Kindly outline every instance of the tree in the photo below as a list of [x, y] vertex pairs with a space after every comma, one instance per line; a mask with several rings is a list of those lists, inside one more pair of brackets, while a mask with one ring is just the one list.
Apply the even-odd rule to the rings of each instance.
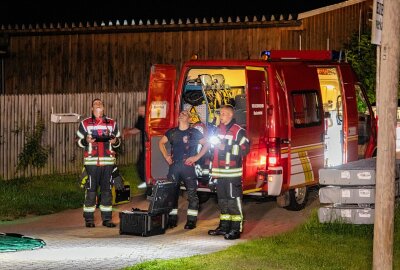
[[[377, 53], [376, 48], [377, 46], [371, 43], [371, 32], [370, 31], [363, 33], [359, 36], [359, 32], [355, 32], [352, 36], [349, 43], [345, 44], [345, 49], [347, 61], [349, 62], [355, 71], [359, 79], [366, 89], [368, 97], [371, 103], [374, 103], [376, 100], [376, 69]], [[399, 86], [398, 97], [400, 92], [400, 87]], [[360, 110], [360, 104], [359, 107]]]

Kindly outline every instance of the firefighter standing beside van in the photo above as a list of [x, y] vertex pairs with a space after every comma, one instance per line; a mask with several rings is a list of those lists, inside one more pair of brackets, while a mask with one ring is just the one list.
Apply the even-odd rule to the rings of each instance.
[[234, 111], [231, 105], [224, 105], [220, 111], [220, 123], [214, 136], [210, 137], [212, 156], [211, 174], [213, 181], [217, 180], [216, 187], [219, 207], [221, 212], [219, 225], [216, 229], [207, 231], [209, 235], [224, 235], [224, 239], [231, 240], [238, 239], [242, 230], [243, 218], [241, 199], [242, 199], [242, 158], [248, 154], [250, 145], [245, 130], [238, 125], [233, 118]]
[[[180, 112], [178, 119], [179, 125], [175, 128], [169, 129], [161, 139], [159, 142], [159, 147], [162, 154], [169, 165], [168, 178], [176, 183], [176, 199], [174, 207], [169, 214], [169, 227], [173, 228], [177, 226], [178, 203], [179, 197], [178, 195], [181, 181], [183, 182], [186, 188], [189, 202], [187, 213], [187, 222], [184, 227], [186, 229], [194, 229], [196, 226], [199, 204], [199, 200], [197, 194], [197, 177], [195, 171], [194, 163], [200, 159], [208, 150], [205, 139], [200, 131], [190, 126], [189, 118], [190, 120], [189, 112], [184, 110], [185, 111]], [[165, 144], [169, 142], [171, 145], [171, 154], [168, 153]], [[197, 153], [198, 143], [203, 146], [199, 153]]]
[[103, 225], [111, 228], [116, 226], [112, 221], [112, 195], [111, 191], [112, 181], [112, 174], [116, 159], [113, 149], [120, 146], [120, 133], [116, 123], [113, 119], [109, 118], [104, 115], [104, 103], [99, 99], [92, 100], [92, 116], [81, 121], [77, 134], [79, 138], [78, 145], [85, 149], [84, 158], [84, 164], [88, 177], [85, 188], [85, 199], [83, 209], [83, 215], [86, 227], [95, 227], [94, 218], [94, 212], [96, 208], [96, 199], [98, 187], [100, 187], [101, 195], [100, 208]]

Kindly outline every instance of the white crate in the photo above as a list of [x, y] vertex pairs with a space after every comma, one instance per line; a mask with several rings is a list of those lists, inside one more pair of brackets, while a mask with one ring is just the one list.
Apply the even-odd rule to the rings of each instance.
[[52, 113], [51, 116], [51, 122], [56, 123], [70, 123], [79, 122], [80, 120], [81, 115], [74, 113]]

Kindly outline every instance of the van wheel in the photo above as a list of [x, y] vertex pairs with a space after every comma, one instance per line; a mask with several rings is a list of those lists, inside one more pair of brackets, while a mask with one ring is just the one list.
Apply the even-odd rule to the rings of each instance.
[[199, 200], [199, 204], [202, 204], [208, 201], [211, 195], [209, 192], [197, 192], [197, 193]]
[[294, 211], [298, 211], [304, 209], [305, 206], [308, 198], [308, 192], [307, 187], [300, 187], [302, 188], [297, 188], [289, 190], [289, 205], [285, 207], [288, 210]]

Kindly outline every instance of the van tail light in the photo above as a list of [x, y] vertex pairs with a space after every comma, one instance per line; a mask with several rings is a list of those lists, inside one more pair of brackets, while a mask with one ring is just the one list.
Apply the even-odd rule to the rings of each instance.
[[268, 161], [267, 165], [270, 166], [274, 167], [276, 166], [280, 166], [281, 161], [280, 146], [280, 139], [278, 138], [269, 138], [268, 143], [268, 157], [267, 161]]

